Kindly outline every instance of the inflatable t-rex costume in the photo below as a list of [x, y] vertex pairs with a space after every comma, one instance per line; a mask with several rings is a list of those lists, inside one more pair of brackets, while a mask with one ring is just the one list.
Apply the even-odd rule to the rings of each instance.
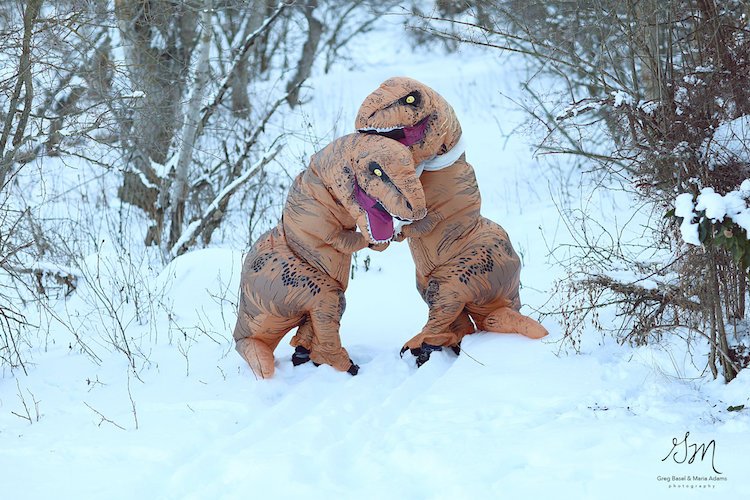
[[448, 345], [458, 352], [462, 337], [475, 332], [474, 320], [478, 329], [503, 333], [519, 333], [532, 338], [541, 338], [548, 333], [538, 322], [519, 313], [520, 261], [502, 227], [480, 215], [481, 198], [473, 169], [465, 158], [460, 125], [451, 106], [433, 89], [413, 79], [398, 77], [389, 79], [365, 99], [358, 112], [355, 127], [359, 132], [382, 135], [396, 140], [409, 147], [414, 159], [427, 202], [428, 213], [423, 219], [404, 226], [396, 240], [407, 238], [416, 266], [417, 288], [429, 307], [429, 319], [421, 332], [406, 343], [401, 353], [408, 348], [417, 358], [418, 366], [428, 360], [431, 352]]
[[339, 334], [340, 319], [345, 307], [344, 291], [347, 287], [352, 253], [369, 246], [377, 250], [385, 249], [394, 233], [393, 216], [406, 222], [425, 216], [425, 198], [408, 149], [392, 140], [373, 135], [351, 134], [336, 140], [311, 157], [310, 166], [297, 176], [290, 189], [280, 223], [257, 240], [245, 259], [241, 275], [239, 313], [234, 333], [236, 348], [259, 378], [272, 377], [274, 370], [274, 351], [282, 337], [294, 327], [300, 327], [290, 343], [297, 348], [293, 360], [295, 365], [310, 360], [317, 364], [325, 363], [354, 375], [359, 371], [341, 344]]

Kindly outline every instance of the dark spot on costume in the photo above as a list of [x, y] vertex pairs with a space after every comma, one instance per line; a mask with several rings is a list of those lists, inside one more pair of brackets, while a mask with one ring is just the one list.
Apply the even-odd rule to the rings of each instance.
[[430, 280], [424, 293], [424, 299], [429, 306], [433, 306], [437, 302], [438, 298], [440, 285], [436, 280]]
[[498, 241], [497, 239], [498, 245], [503, 251], [504, 251], [506, 255], [511, 256], [512, 256], [514, 252], [510, 242], [504, 239], [499, 239]]
[[[460, 275], [459, 280], [462, 284], [467, 284], [472, 277], [491, 273], [493, 271], [495, 258], [492, 248], [487, 248], [481, 253], [475, 250], [471, 252], [473, 259], [467, 259], [466, 262], [461, 261], [466, 267]], [[470, 261], [474, 261], [469, 264]]]
[[298, 275], [297, 269], [295, 267], [291, 267], [287, 264], [283, 264], [282, 267], [281, 279], [283, 286], [296, 287], [303, 286], [301, 287], [309, 286], [310, 278], [306, 276], [302, 275]]
[[255, 272], [260, 272], [265, 265], [268, 260], [273, 256], [269, 253], [264, 253], [257, 256], [250, 265], [251, 269]]
[[342, 317], [345, 310], [346, 304], [346, 302], [345, 297], [343, 293], [339, 292], [338, 315], [339, 321], [340, 321]]

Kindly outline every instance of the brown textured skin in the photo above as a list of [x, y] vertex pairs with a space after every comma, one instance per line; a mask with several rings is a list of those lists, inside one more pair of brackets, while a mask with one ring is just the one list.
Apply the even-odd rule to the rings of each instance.
[[[283, 336], [293, 328], [300, 327], [290, 343], [309, 349], [312, 362], [330, 364], [342, 372], [350, 369], [352, 363], [340, 340], [339, 325], [345, 306], [344, 292], [347, 287], [352, 253], [369, 245], [376, 250], [384, 250], [388, 244], [374, 241], [369, 232], [367, 215], [354, 198], [355, 178], [361, 189], [378, 200], [392, 214], [405, 219], [418, 219], [425, 215], [425, 198], [408, 148], [389, 139], [373, 135], [351, 134], [334, 141], [312, 157], [309, 168], [298, 175], [290, 189], [280, 223], [257, 240], [245, 259], [241, 275], [239, 314], [234, 333], [236, 348], [259, 377], [268, 378], [274, 373], [274, 350]], [[374, 160], [387, 176], [377, 177], [370, 172]]]
[[[435, 346], [456, 346], [463, 337], [476, 331], [472, 319], [479, 329], [503, 333], [519, 333], [532, 338], [541, 338], [548, 333], [538, 322], [519, 313], [520, 261], [502, 227], [480, 215], [481, 198], [473, 169], [463, 155], [452, 165], [440, 170], [423, 172], [420, 178], [427, 202], [428, 214], [423, 219], [405, 226], [397, 241], [407, 237], [416, 267], [417, 288], [429, 307], [429, 318], [422, 331], [404, 345], [411, 349], [419, 348], [424, 343]], [[451, 106], [434, 90], [413, 79], [398, 77], [387, 80], [363, 101], [357, 116], [355, 126], [358, 131], [411, 127], [429, 116], [424, 139], [409, 146], [416, 164], [450, 150], [460, 139], [461, 127]], [[404, 98], [418, 91], [419, 101], [411, 105]]]

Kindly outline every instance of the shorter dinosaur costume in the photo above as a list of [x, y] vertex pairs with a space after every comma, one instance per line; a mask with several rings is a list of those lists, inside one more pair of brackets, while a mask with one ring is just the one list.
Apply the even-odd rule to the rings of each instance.
[[423, 219], [404, 226], [396, 240], [408, 239], [416, 268], [417, 288], [429, 307], [429, 318], [421, 332], [406, 343], [403, 351], [410, 348], [420, 365], [428, 359], [431, 352], [448, 345], [457, 351], [462, 337], [475, 331], [475, 326], [482, 330], [505, 333], [519, 333], [535, 339], [545, 336], [547, 332], [539, 323], [519, 313], [520, 262], [503, 227], [480, 215], [481, 198], [473, 169], [465, 157], [460, 125], [451, 106], [433, 89], [413, 79], [398, 77], [387, 80], [364, 100], [357, 114], [355, 128], [360, 132], [388, 137], [410, 147], [426, 198], [428, 213]]
[[293, 328], [300, 327], [291, 342], [295, 348], [294, 365], [310, 360], [318, 364], [324, 363], [355, 375], [358, 369], [342, 346], [339, 335], [340, 320], [345, 308], [344, 292], [347, 287], [352, 253], [369, 246], [377, 250], [384, 250], [394, 233], [393, 217], [409, 222], [423, 217], [426, 211], [424, 195], [408, 148], [389, 139], [373, 135], [351, 134], [335, 140], [312, 157], [309, 167], [297, 176], [290, 189], [280, 223], [257, 240], [246, 257], [241, 274], [239, 312], [234, 334], [237, 349], [258, 377], [267, 378], [274, 374], [274, 351], [282, 337]]

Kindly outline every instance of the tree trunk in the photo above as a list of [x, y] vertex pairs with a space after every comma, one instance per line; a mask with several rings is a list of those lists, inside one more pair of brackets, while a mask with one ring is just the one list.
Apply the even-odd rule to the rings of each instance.
[[302, 53], [297, 66], [297, 70], [293, 78], [287, 85], [286, 89], [288, 93], [287, 102], [292, 109], [299, 103], [299, 90], [301, 85], [310, 75], [316, 52], [322, 33], [323, 25], [318, 19], [314, 17], [314, 11], [318, 4], [317, 0], [311, 0], [304, 7], [304, 13], [308, 23], [308, 36], [303, 48]]
[[119, 193], [122, 200], [137, 205], [153, 215], [159, 212], [154, 205], [163, 182], [162, 176], [165, 172], [157, 172], [153, 164], [165, 164], [175, 130], [191, 52], [194, 46], [197, 15], [193, 9], [181, 2], [176, 3], [166, 0], [115, 0], [115, 11], [128, 71], [133, 87], [134, 96], [131, 100], [132, 118], [130, 133], [121, 139], [129, 153], [129, 164], [134, 172], [126, 176]]
[[195, 78], [190, 91], [190, 96], [184, 118], [182, 133], [182, 144], [179, 153], [170, 202], [170, 231], [167, 250], [173, 246], [181, 234], [188, 191], [189, 168], [193, 158], [193, 154], [200, 118], [201, 106], [209, 76], [209, 62], [211, 38], [211, 0], [206, 0], [201, 18], [201, 36]]
[[[42, 5], [42, 0], [28, 0], [24, 14], [24, 33], [22, 45], [22, 50], [19, 60], [17, 79], [0, 137], [0, 190], [5, 185], [5, 181], [13, 165], [16, 150], [24, 136], [27, 122], [31, 109], [33, 98], [33, 84], [31, 68], [31, 39], [33, 35], [33, 25]], [[22, 89], [25, 91], [23, 102], [24, 106], [11, 139], [11, 134], [15, 117], [17, 112]], [[5, 149], [10, 139], [13, 149], [6, 154]]]
[[[241, 117], [248, 117], [251, 105], [248, 93], [248, 85], [251, 78], [248, 69], [250, 59], [257, 59], [257, 55], [260, 51], [256, 49], [252, 54], [246, 53], [238, 60], [231, 77], [231, 94], [232, 110], [235, 115]], [[242, 28], [242, 33], [237, 32], [233, 35], [239, 35], [240, 39], [246, 39], [261, 26], [265, 18], [266, 10], [264, 0], [254, 0], [252, 9], [245, 15], [249, 16], [247, 23], [239, 23], [236, 29]], [[258, 67], [257, 62], [253, 64], [254, 69]]]
[[641, 62], [642, 81], [646, 100], [660, 102], [665, 98], [664, 87], [665, 83], [662, 62], [662, 46], [663, 40], [660, 39], [659, 0], [642, 0], [636, 4], [636, 12], [638, 23], [639, 52], [638, 57]]

